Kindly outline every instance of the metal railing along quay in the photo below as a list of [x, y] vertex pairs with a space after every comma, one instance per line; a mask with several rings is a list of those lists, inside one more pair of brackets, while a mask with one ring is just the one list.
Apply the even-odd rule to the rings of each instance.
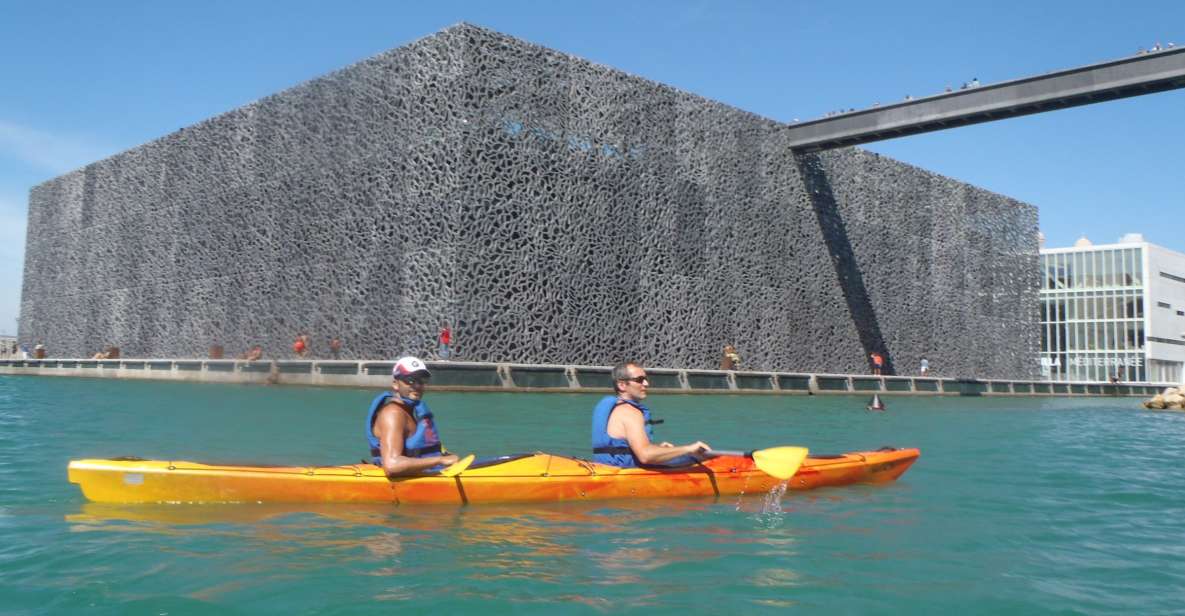
[[[856, 394], [990, 396], [1152, 396], [1171, 384], [1135, 383], [1066, 382], [906, 376], [888, 376], [647, 368], [654, 393], [851, 395]], [[0, 374], [15, 375], [140, 379], [222, 383], [246, 383], [380, 388], [389, 387], [394, 361], [368, 360], [276, 360], [152, 359], [0, 359]], [[604, 392], [611, 390], [610, 366], [573, 366], [449, 361], [430, 363], [433, 390], [459, 391]]]

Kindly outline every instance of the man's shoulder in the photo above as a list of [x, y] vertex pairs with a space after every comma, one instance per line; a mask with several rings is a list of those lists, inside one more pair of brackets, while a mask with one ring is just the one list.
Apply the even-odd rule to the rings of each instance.
[[385, 403], [375, 412], [376, 421], [394, 421], [396, 426], [410, 421], [409, 411], [401, 404], [393, 400]]
[[383, 401], [379, 406], [377, 410], [378, 413], [382, 413], [387, 412], [393, 409], [401, 411], [405, 409], [405, 407], [396, 397], [392, 396]]
[[629, 401], [618, 399], [611, 408], [611, 412], [616, 411], [620, 409], [627, 409], [631, 410], [640, 415], [642, 411]]

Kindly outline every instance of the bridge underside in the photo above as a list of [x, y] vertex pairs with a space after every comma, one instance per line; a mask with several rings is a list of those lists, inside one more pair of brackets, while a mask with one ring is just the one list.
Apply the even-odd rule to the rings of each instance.
[[1100, 102], [1166, 91], [1185, 87], [1185, 48], [1163, 51], [1016, 80], [958, 91], [794, 125], [789, 128], [791, 147], [796, 152], [804, 153], [836, 148]]

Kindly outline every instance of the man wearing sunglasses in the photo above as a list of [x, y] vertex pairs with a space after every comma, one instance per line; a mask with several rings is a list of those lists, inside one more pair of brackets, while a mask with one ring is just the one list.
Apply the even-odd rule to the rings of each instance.
[[458, 456], [444, 453], [432, 414], [422, 397], [431, 374], [422, 360], [408, 356], [398, 360], [393, 369], [393, 389], [377, 396], [372, 402], [368, 413], [366, 434], [373, 463], [383, 468], [389, 477], [411, 474], [440, 465], [448, 465], [457, 462]]
[[653, 444], [652, 421], [649, 409], [641, 402], [646, 398], [649, 382], [644, 369], [636, 363], [628, 362], [614, 367], [612, 374], [616, 394], [602, 399], [594, 409], [592, 423], [592, 442], [595, 462], [621, 467], [662, 466], [684, 466], [698, 462], [704, 452], [710, 451], [710, 447], [701, 441], [677, 447], [668, 442]]

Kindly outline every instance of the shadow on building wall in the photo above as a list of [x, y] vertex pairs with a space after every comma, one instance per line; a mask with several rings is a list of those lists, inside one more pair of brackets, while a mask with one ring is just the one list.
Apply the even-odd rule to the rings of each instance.
[[871, 352], [880, 353], [884, 359], [883, 373], [887, 375], [895, 374], [892, 356], [884, 341], [874, 307], [871, 302], [844, 223], [829, 180], [817, 153], [808, 154], [794, 153], [794, 159], [805, 185], [806, 191], [817, 219], [849, 311], [863, 347], [866, 361]]

